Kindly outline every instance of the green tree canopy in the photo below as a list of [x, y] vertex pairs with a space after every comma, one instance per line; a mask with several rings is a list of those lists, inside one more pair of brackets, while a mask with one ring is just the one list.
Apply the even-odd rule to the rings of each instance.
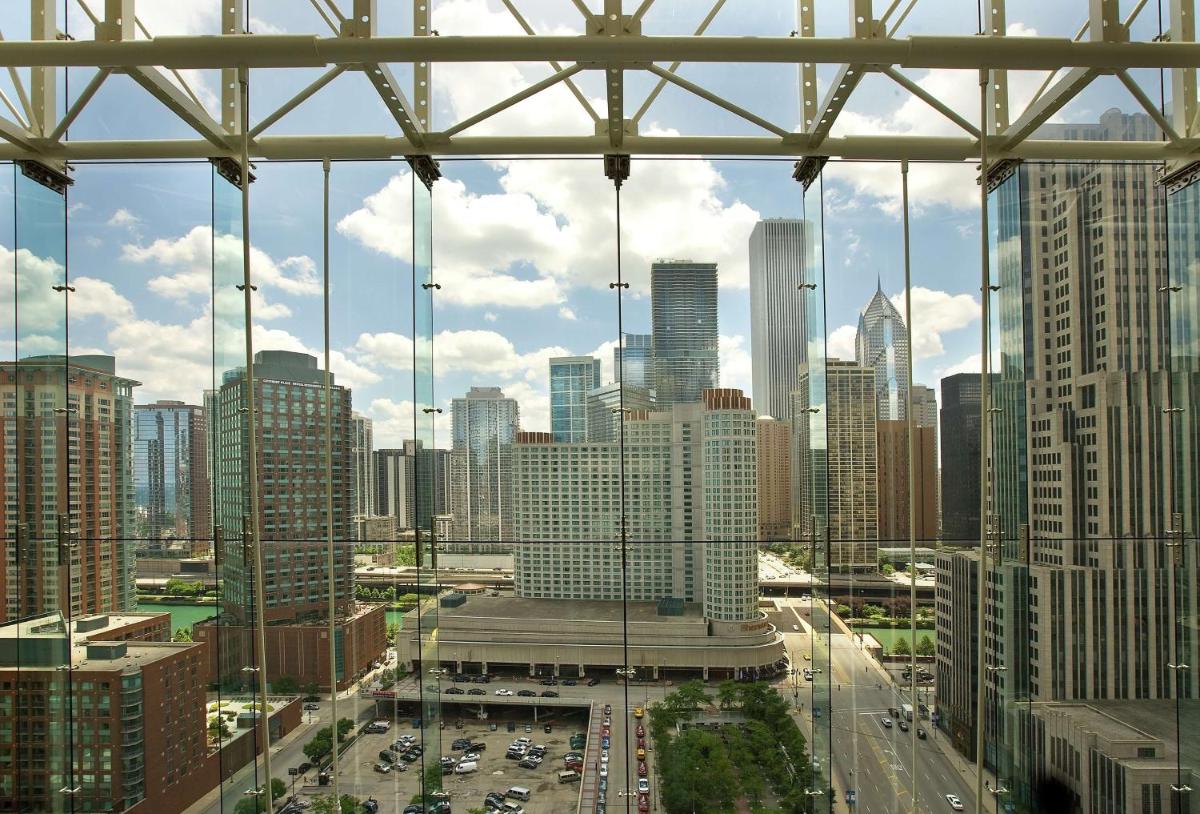
[[895, 655], [907, 656], [912, 654], [911, 645], [906, 637], [900, 636], [895, 641], [892, 648], [892, 654]]
[[916, 650], [917, 655], [924, 656], [934, 656], [936, 652], [935, 644], [930, 636], [924, 634], [918, 642]]
[[299, 693], [299, 683], [294, 677], [288, 676], [283, 676], [271, 682], [271, 692], [275, 694], [286, 695], [293, 695]]

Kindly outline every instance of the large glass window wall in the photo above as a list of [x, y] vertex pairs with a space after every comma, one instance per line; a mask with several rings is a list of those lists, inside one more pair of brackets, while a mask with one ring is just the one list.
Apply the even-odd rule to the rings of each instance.
[[[68, 168], [10, 161], [0, 175], [0, 244], [10, 265], [3, 373], [4, 595], [0, 645], [0, 811], [85, 811], [448, 810], [683, 812], [1193, 811], [1197, 716], [1197, 347], [1200, 184], [1180, 167], [1124, 160], [965, 163], [709, 157], [498, 157], [406, 160], [75, 162]], [[1169, 107], [1173, 90], [1155, 71], [1104, 77], [1051, 122], [1052, 138], [1143, 142], [1162, 127], [1135, 96]], [[764, 119], [802, 117], [804, 72], [770, 66], [728, 75], [710, 65], [686, 76], [731, 97], [773, 83], [791, 100], [747, 107]], [[768, 34], [743, 3], [706, 18], [661, 0], [644, 18], [648, 33]], [[494, 66], [486, 81], [448, 83], [430, 97], [430, 118], [484, 109], [516, 89], [519, 75]], [[75, 135], [131, 134], [134, 81], [114, 74]], [[374, 99], [340, 75], [281, 127], [300, 134], [339, 108], [328, 95]], [[603, 92], [582, 76], [531, 124], [591, 127], [577, 97]], [[644, 123], [693, 135], [684, 86], [669, 82]], [[921, 81], [969, 92], [944, 104], [973, 123], [975, 78], [898, 72], [866, 83]], [[920, 8], [892, 22], [929, 35], [975, 31], [975, 14], [930, 15]], [[247, 86], [251, 122], [321, 75], [313, 71], [287, 85]], [[1009, 16], [1063, 37], [1076, 32], [1052, 7], [1010, 3]], [[1126, 10], [1136, 41], [1160, 38], [1166, 23], [1145, 3]], [[1064, 77], [1012, 72], [1013, 109]], [[906, 134], [938, 135], [961, 125], [900, 109]], [[64, 111], [89, 85], [93, 69], [71, 69], [57, 88]], [[264, 2], [245, 27], [267, 34], [284, 18], [284, 4]], [[219, 92], [239, 75], [212, 71], [183, 77]], [[570, 405], [570, 426], [558, 432], [554, 405]], [[753, 128], [732, 112], [719, 132]], [[845, 116], [870, 130], [870, 105]], [[630, 96], [657, 96], [648, 74]], [[331, 23], [317, 2], [311, 28]]]

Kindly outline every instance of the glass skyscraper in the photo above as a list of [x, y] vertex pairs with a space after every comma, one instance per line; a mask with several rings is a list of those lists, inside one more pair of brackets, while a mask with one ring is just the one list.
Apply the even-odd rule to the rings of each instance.
[[207, 433], [203, 408], [180, 401], [159, 400], [155, 403], [135, 406], [133, 455], [135, 496], [138, 515], [136, 525], [138, 536], [151, 541], [161, 541], [164, 537], [185, 538], [195, 542], [198, 555], [206, 552], [211, 531], [211, 517], [207, 463]]
[[614, 381], [619, 381], [629, 386], [651, 389], [654, 387], [652, 354], [653, 346], [653, 334], [623, 333], [621, 345], [613, 349], [614, 364], [613, 373]]
[[485, 542], [512, 540], [512, 450], [519, 424], [519, 406], [515, 399], [507, 398], [499, 387], [471, 387], [465, 397], [453, 399], [453, 418], [451, 466], [451, 489], [454, 541], [459, 542]]
[[653, 361], [657, 407], [666, 409], [677, 403], [700, 402], [702, 390], [719, 387], [718, 272], [716, 263], [702, 263], [685, 260], [653, 262], [651, 269], [651, 303], [653, 334]]
[[587, 393], [601, 385], [600, 359], [591, 357], [556, 357], [549, 360], [552, 435], [557, 443], [572, 443], [587, 440]]
[[804, 222], [796, 219], [770, 219], [756, 223], [749, 239], [751, 336], [753, 375], [753, 399], [760, 415], [788, 420], [791, 394], [798, 386], [800, 368], [807, 358], [807, 326], [804, 297], [811, 292], [798, 288], [805, 281]]
[[859, 317], [855, 343], [856, 362], [861, 366], [873, 368], [876, 382], [877, 420], [901, 421], [906, 419], [907, 384], [906, 379], [909, 351], [909, 334], [900, 313], [883, 292], [880, 283], [875, 294]]

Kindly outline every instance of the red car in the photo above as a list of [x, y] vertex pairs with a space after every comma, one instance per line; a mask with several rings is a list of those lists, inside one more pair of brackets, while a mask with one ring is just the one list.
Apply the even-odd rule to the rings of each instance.
[[649, 811], [649, 803], [648, 794], [643, 793], [638, 796], [638, 812], [643, 813]]
[[643, 761], [639, 761], [638, 766], [638, 775], [643, 777], [647, 775], [647, 764]]
[[637, 742], [636, 747], [640, 749], [646, 749], [646, 743], [644, 738], [638, 738]]
[[610, 736], [610, 728], [606, 726], [603, 726], [600, 731], [601, 737], [605, 737]]
[[638, 738], [645, 738], [645, 731], [643, 726], [639, 724], [636, 728], [635, 732]]

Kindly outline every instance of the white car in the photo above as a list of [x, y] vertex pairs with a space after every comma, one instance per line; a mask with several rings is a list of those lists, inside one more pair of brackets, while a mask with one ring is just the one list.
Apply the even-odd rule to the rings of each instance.
[[494, 694], [497, 696], [514, 696], [514, 691], [507, 689], [497, 689]]
[[607, 764], [609, 760], [609, 749], [603, 749], [601, 753], [601, 764]]
[[600, 778], [606, 778], [608, 775], [608, 767], [607, 763], [602, 763], [600, 767], [599, 774]]
[[650, 789], [649, 782], [647, 778], [642, 777], [638, 779], [638, 793], [648, 793]]
[[893, 725], [893, 720], [889, 717], [881, 717], [881, 723], [884, 728], [891, 728]]
[[964, 807], [960, 799], [955, 794], [946, 794], [945, 798], [953, 811], [963, 811]]

